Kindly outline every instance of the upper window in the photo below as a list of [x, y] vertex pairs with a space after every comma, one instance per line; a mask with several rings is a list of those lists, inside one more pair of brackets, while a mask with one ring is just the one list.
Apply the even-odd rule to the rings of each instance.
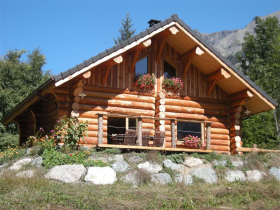
[[171, 78], [176, 77], [176, 69], [170, 64], [166, 61], [164, 59], [164, 77], [167, 78]]
[[137, 62], [135, 66], [135, 73], [136, 75], [140, 75], [147, 74], [148, 72], [148, 57], [146, 57], [142, 59]]
[[184, 140], [182, 139], [190, 135], [193, 136], [198, 136], [196, 137], [201, 138], [202, 136], [202, 124], [200, 123], [196, 123], [184, 122], [178, 121], [177, 124], [177, 136], [178, 140]]

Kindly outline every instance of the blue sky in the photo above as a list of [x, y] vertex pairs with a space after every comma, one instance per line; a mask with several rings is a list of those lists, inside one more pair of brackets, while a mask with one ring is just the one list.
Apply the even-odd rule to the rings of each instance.
[[133, 26], [137, 33], [142, 31], [149, 26], [147, 23], [150, 19], [156, 19], [163, 20], [175, 13], [193, 29], [197, 29], [202, 33], [209, 33], [217, 31], [228, 30], [243, 28], [256, 16], [263, 16], [280, 10], [280, 0], [275, 1], [267, 0], [207, 0], [209, 1], [196, 0], [150, 1], [146, 0], [138, 1], [134, 0], [120, 1], [100, 1], [95, 0], [79, 1], [70, 1], [66, 0], [52, 1], [50, 0], [38, 1], [15, 1], [11, 0], [7, 1], [0, 0], [0, 55], [3, 56], [9, 49], [25, 49], [30, 52], [35, 48], [40, 47], [47, 60], [47, 64], [43, 70], [51, 70], [53, 74], [57, 74], [68, 69], [114, 45], [113, 39], [119, 35], [118, 31], [121, 26], [121, 20], [125, 18], [126, 13], [130, 14], [134, 24]]

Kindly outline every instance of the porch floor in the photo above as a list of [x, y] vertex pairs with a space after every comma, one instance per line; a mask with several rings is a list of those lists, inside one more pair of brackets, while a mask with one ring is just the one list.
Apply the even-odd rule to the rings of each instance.
[[177, 148], [170, 148], [158, 147], [140, 146], [121, 145], [109, 144], [98, 144], [97, 147], [102, 148], [113, 148], [126, 149], [143, 150], [151, 150], [160, 151], [177, 152], [188, 152], [205, 153], [210, 153], [213, 151], [211, 150], [207, 150], [195, 149]]

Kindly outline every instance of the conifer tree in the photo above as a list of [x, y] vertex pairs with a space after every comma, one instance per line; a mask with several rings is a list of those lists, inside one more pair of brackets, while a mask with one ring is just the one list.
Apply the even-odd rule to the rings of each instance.
[[132, 19], [129, 17], [129, 13], [127, 13], [126, 18], [122, 20], [121, 25], [122, 23], [122, 28], [119, 29], [120, 35], [122, 36], [118, 37], [117, 36], [117, 41], [115, 38], [114, 40], [115, 44], [118, 44], [130, 38], [134, 35], [135, 31], [136, 30], [132, 29], [133, 24], [131, 23]]

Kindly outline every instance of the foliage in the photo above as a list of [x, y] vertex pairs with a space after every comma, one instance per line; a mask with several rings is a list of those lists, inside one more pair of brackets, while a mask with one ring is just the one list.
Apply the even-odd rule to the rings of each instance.
[[9, 147], [6, 147], [4, 151], [0, 152], [0, 165], [3, 165], [1, 164], [6, 163], [11, 160], [17, 159], [24, 156], [26, 154], [26, 150], [21, 148], [18, 148], [18, 146], [13, 147], [7, 146]]
[[[25, 98], [33, 91], [46, 81], [50, 76], [50, 72], [42, 69], [46, 63], [46, 58], [38, 47], [31, 52], [27, 52], [24, 50], [10, 50], [4, 55], [0, 59], [0, 120], [6, 115], [20, 102]], [[0, 141], [2, 145], [7, 143], [2, 143], [2, 141], [11, 141], [15, 142], [15, 134], [17, 134], [17, 128], [16, 124], [12, 123], [8, 124], [5, 129], [2, 129], [3, 126], [0, 122]], [[27, 57], [26, 61], [21, 60], [23, 56]], [[9, 133], [11, 135], [5, 135], [5, 133]], [[7, 139], [11, 136], [11, 140]]]
[[222, 155], [217, 154], [216, 152], [212, 151], [212, 152], [207, 154], [202, 157], [209, 162], [213, 162], [214, 160], [218, 160], [216, 161], [222, 160]]
[[54, 126], [54, 130], [51, 131], [56, 140], [54, 142], [59, 143], [64, 142], [64, 145], [68, 145], [73, 147], [80, 144], [80, 139], [84, 140], [84, 135], [88, 136], [87, 135], [88, 127], [88, 122], [79, 122], [79, 121], [76, 117], [72, 117], [72, 116], [69, 118], [65, 116], [61, 119], [57, 121], [56, 125]]
[[180, 78], [176, 78], [172, 77], [174, 78], [165, 78], [162, 84], [163, 87], [168, 88], [172, 88], [176, 91], [180, 91], [183, 87], [183, 83], [181, 79]]
[[143, 88], [149, 88], [154, 87], [155, 83], [155, 77], [149, 74], [141, 74], [136, 76], [136, 80], [134, 84], [136, 87]]
[[109, 166], [109, 163], [101, 161], [102, 160], [94, 160], [88, 159], [86, 158], [90, 155], [90, 151], [80, 150], [69, 154], [65, 154], [54, 149], [48, 150], [46, 149], [42, 155], [43, 159], [43, 163], [44, 167], [49, 168], [53, 167], [57, 165], [64, 165], [81, 164], [85, 166], [86, 167], [91, 166], [100, 167], [104, 167]]
[[2, 151], [6, 148], [5, 147], [11, 146], [9, 147], [15, 147], [17, 144], [18, 146], [19, 136], [18, 134], [14, 134], [7, 132], [6, 131], [5, 127], [0, 134], [0, 151]]
[[183, 137], [184, 142], [184, 146], [185, 145], [191, 148], [198, 149], [205, 149], [206, 146], [203, 140], [199, 138], [197, 137], [199, 136], [195, 136], [190, 135], [186, 136], [184, 139]]
[[[42, 137], [45, 132], [43, 128], [40, 127], [38, 131], [36, 132], [35, 136], [29, 136], [27, 140], [26, 145], [27, 147], [31, 147], [34, 146], [34, 142], [39, 141], [43, 141], [43, 138]], [[47, 137], [48, 139], [48, 136]]]
[[117, 36], [117, 41], [115, 38], [114, 40], [115, 44], [119, 44], [124, 41], [130, 38], [134, 35], [135, 31], [136, 30], [132, 29], [133, 24], [131, 23], [132, 19], [129, 17], [129, 13], [127, 13], [125, 21], [124, 18], [121, 23], [122, 24], [122, 28], [119, 29], [120, 35], [122, 36], [118, 37]]
[[[263, 20], [258, 17], [255, 18], [256, 26], [254, 30], [255, 35], [246, 34], [244, 38], [244, 42], [242, 45], [242, 53], [239, 57], [240, 67], [244, 74], [248, 76], [279, 103], [280, 101], [280, 29], [278, 19], [274, 17], [268, 17]], [[261, 147], [267, 148], [271, 148], [276, 145], [277, 139], [279, 143], [280, 132], [279, 128], [280, 118], [280, 110], [279, 105], [274, 112], [262, 113], [258, 115], [252, 116], [247, 120], [243, 121], [244, 134], [243, 136], [244, 146], [250, 146], [254, 143], [261, 143]], [[260, 128], [259, 123], [264, 126]], [[261, 121], [257, 123], [259, 119]]]
[[166, 156], [166, 158], [171, 160], [173, 162], [179, 164], [183, 164], [184, 160], [184, 156], [185, 155], [181, 154], [177, 153], [179, 154], [174, 154]]
[[106, 148], [104, 151], [104, 153], [109, 154], [121, 154], [121, 150], [118, 148]]

